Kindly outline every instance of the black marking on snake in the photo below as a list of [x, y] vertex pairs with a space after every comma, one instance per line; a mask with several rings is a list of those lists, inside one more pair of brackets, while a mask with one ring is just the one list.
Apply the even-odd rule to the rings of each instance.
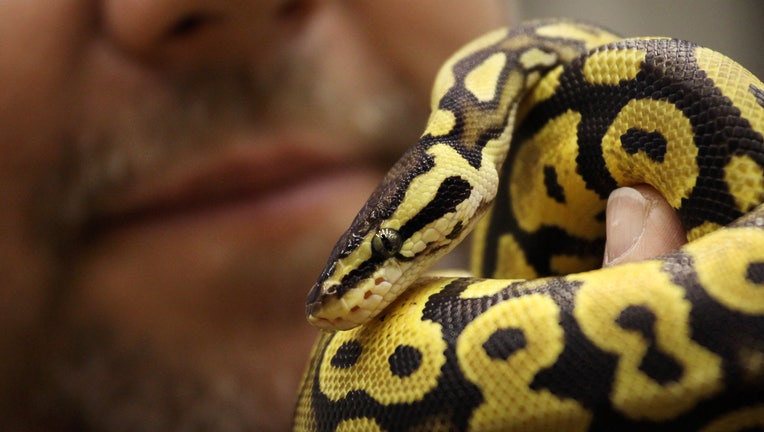
[[[417, 145], [427, 149], [436, 144], [447, 144], [455, 150], [475, 169], [480, 169], [482, 162], [482, 149], [488, 141], [499, 137], [506, 127], [509, 119], [504, 116], [494, 116], [494, 124], [485, 128], [478, 137], [468, 138], [467, 134], [474, 131], [465, 124], [465, 120], [477, 114], [473, 110], [486, 113], [482, 121], [487, 121], [486, 117], [494, 114], [498, 105], [499, 99], [481, 103], [465, 86], [463, 81], [454, 84], [441, 99], [438, 106], [440, 109], [453, 112], [456, 120], [454, 127], [446, 135], [434, 137], [430, 135], [423, 136]], [[478, 51], [456, 63], [453, 68], [456, 76], [463, 76], [497, 52], [494, 48], [489, 48]], [[506, 80], [514, 60], [510, 59], [500, 73], [497, 82], [497, 88], [501, 88]], [[467, 103], [454, 103], [466, 100], [471, 101]], [[497, 91], [496, 95], [500, 98], [501, 92]]]
[[[764, 346], [764, 315], [749, 314], [736, 310], [731, 309], [725, 305], [718, 302], [701, 284], [695, 267], [696, 263], [692, 256], [681, 250], [672, 253], [663, 258], [663, 271], [670, 276], [672, 283], [681, 287], [685, 290], [685, 296], [692, 305], [690, 312], [691, 333], [694, 340], [711, 351], [720, 355], [721, 359], [732, 359], [737, 358], [740, 348], [744, 346]], [[745, 272], [754, 280], [759, 280], [761, 268], [760, 263], [755, 263]], [[738, 370], [726, 369], [727, 375], [739, 377], [742, 372]], [[724, 369], [734, 366], [728, 363]]]
[[[503, 134], [507, 124], [506, 118], [504, 122], [499, 127], [491, 128], [483, 132], [478, 138], [476, 142], [475, 149], [479, 150], [481, 159], [482, 159], [482, 151], [489, 141], [499, 138]], [[479, 169], [481, 164], [478, 162], [474, 168]]]
[[346, 342], [340, 346], [330, 361], [331, 366], [342, 369], [346, 369], [355, 365], [364, 350], [362, 346], [358, 341], [352, 340]]
[[[553, 256], [569, 255], [584, 258], [601, 258], [604, 250], [605, 237], [590, 239], [576, 237], [560, 227], [545, 225], [533, 232], [524, 232], [519, 227], [517, 221], [513, 216], [505, 218], [491, 218], [488, 234], [485, 242], [483, 264], [480, 274], [489, 277], [494, 277], [497, 266], [497, 258], [498, 243], [501, 236], [506, 232], [512, 232], [515, 239], [521, 245], [528, 262], [539, 276], [559, 275], [552, 270], [551, 261]], [[511, 198], [508, 193], [499, 193], [494, 203], [494, 212], [500, 212], [505, 208], [508, 212], [495, 214], [510, 214]], [[506, 182], [500, 181], [499, 190], [507, 191]], [[499, 222], [495, 219], [505, 219]]]
[[754, 284], [760, 285], [764, 285], [764, 262], [752, 262], [747, 266], [745, 278], [750, 282]]
[[[419, 146], [414, 146], [409, 149], [393, 167], [372, 194], [364, 206], [359, 212], [349, 227], [335, 245], [319, 278], [307, 296], [307, 304], [312, 305], [319, 305], [319, 299], [323, 296], [322, 285], [335, 271], [337, 261], [347, 256], [359, 246], [369, 232], [376, 232], [382, 221], [390, 217], [400, 204], [413, 179], [431, 170], [435, 166], [434, 159]], [[379, 257], [375, 257], [375, 261], [367, 261], [352, 272], [344, 277], [341, 285], [337, 286], [334, 296], [340, 298], [356, 283], [373, 272], [374, 268], [379, 262]]]
[[[453, 65], [454, 76], [465, 78], [474, 70], [481, 65], [489, 58], [499, 53], [505, 54], [507, 60], [504, 66], [500, 72], [495, 87], [494, 98], [489, 101], [479, 101], [471, 91], [467, 89], [463, 78], [455, 83], [440, 102], [463, 101], [468, 101], [465, 105], [491, 109], [495, 109], [501, 94], [500, 90], [503, 86], [510, 71], [513, 67], [517, 60], [517, 54], [504, 50], [496, 49], [495, 46], [479, 50], [460, 60]], [[441, 108], [454, 108], [449, 106], [440, 105]], [[449, 92], [454, 92], [454, 96], [449, 96]]]
[[394, 352], [388, 359], [388, 363], [392, 374], [402, 378], [409, 376], [418, 370], [422, 363], [423, 356], [420, 350], [414, 347], [406, 345], [400, 345], [395, 348]]
[[517, 328], [500, 328], [490, 335], [488, 339], [484, 342], [482, 346], [489, 358], [501, 360], [507, 360], [516, 352], [521, 350], [526, 347], [527, 343], [523, 329]]
[[764, 315], [751, 315], [731, 309], [720, 303], [706, 291], [699, 281], [695, 261], [691, 255], [681, 250], [671, 253], [662, 258], [663, 264], [662, 271], [669, 276], [673, 284], [685, 290], [684, 297], [691, 305], [689, 319], [689, 335], [693, 341], [718, 356], [721, 361], [722, 380], [726, 390], [701, 401], [692, 409], [666, 424], [667, 430], [672, 425], [682, 425], [682, 429], [698, 430], [701, 426], [722, 415], [736, 409], [743, 405], [751, 405], [756, 402], [764, 402], [764, 396], [757, 384], [747, 381], [747, 366], [739, 361], [741, 350], [746, 347], [764, 347]]
[[651, 310], [644, 306], [638, 306], [632, 305], [623, 310], [615, 322], [624, 329], [639, 332], [648, 344], [648, 348], [639, 365], [639, 369], [652, 379], [661, 385], [665, 385], [672, 382], [678, 382], [681, 378], [684, 372], [682, 365], [670, 356], [662, 352], [658, 348], [655, 333], [656, 316]]
[[[379, 228], [381, 221], [388, 219], [397, 210], [413, 180], [421, 175], [431, 171], [435, 164], [434, 158], [419, 146], [414, 146], [407, 151], [392, 168], [372, 194], [337, 246], [345, 246], [338, 252], [338, 256], [346, 256], [355, 249], [364, 239], [366, 234]], [[335, 255], [333, 251], [330, 260]]]
[[[541, 294], [551, 297], [560, 308], [560, 326], [565, 329], [563, 349], [553, 365], [538, 372], [531, 384], [533, 390], [545, 389], [562, 398], [573, 398], [589, 408], [609, 407], [609, 394], [617, 363], [617, 356], [603, 351], [586, 338], [573, 316], [574, 298], [582, 282], [560, 279], [549, 280], [547, 284], [530, 289], [525, 282], [511, 282], [503, 289], [493, 295], [476, 298], [461, 298], [460, 293], [478, 280], [460, 278], [429, 298], [423, 312], [423, 319], [441, 324], [443, 338], [448, 344], [447, 355], [455, 349], [456, 340], [470, 323], [496, 304], [532, 294]], [[492, 334], [482, 346], [486, 353], [493, 358], [505, 358], [523, 347], [525, 336], [520, 329], [509, 329]], [[459, 372], [455, 381], [461, 386], [466, 384], [460, 369], [456, 368]], [[461, 393], [466, 391], [460, 387], [452, 387], [451, 391]]]
[[[615, 92], [616, 102], [612, 107], [599, 103], [600, 107], [592, 112], [584, 102], [573, 109], [582, 109], [582, 121], [579, 127], [579, 143], [582, 148], [579, 154], [579, 172], [591, 188], [600, 192], [603, 197], [612, 190], [610, 181], [598, 181], [599, 177], [609, 176], [603, 162], [600, 144], [602, 137], [625, 102], [638, 98], [647, 98], [671, 102], [690, 122], [699, 151], [696, 160], [699, 169], [698, 180], [688, 199], [683, 201], [678, 213], [685, 228], [692, 229], [707, 221], [725, 225], [741, 215], [724, 179], [724, 168], [732, 155], [747, 155], [764, 167], [764, 138], [754, 130], [741, 113], [697, 64], [694, 54], [695, 45], [672, 40], [654, 40], [650, 41], [628, 41], [615, 44], [616, 46], [631, 47], [645, 50], [646, 58], [636, 79], [603, 89], [605, 94]], [[598, 93], [591, 84], [585, 84], [580, 69], [575, 66], [565, 70], [573, 81], [584, 86], [580, 91]], [[599, 97], [590, 97], [590, 103], [597, 103]], [[561, 82], [568, 78], [562, 77]]]
[[[466, 400], [476, 400], [471, 397], [458, 400], [452, 396], [478, 391], [476, 398], [480, 398], [478, 389], [474, 388], [461, 376], [453, 353], [455, 340], [469, 323], [493, 305], [506, 299], [541, 292], [551, 296], [561, 307], [561, 326], [566, 329], [564, 349], [553, 366], [538, 373], [531, 386], [535, 391], [545, 387], [560, 397], [574, 398], [586, 406], [597, 410], [598, 415], [593, 418], [595, 423], [602, 422], [606, 425], [634, 425], [633, 420], [627, 419], [617, 412], [609, 411], [607, 398], [617, 358], [596, 348], [581, 332], [572, 316], [574, 296], [578, 282], [568, 282], [563, 279], [551, 281], [544, 288], [532, 290], [524, 289], [521, 283], [511, 284], [496, 295], [479, 299], [460, 299], [458, 293], [476, 281], [472, 280], [454, 282], [441, 292], [429, 297], [422, 319], [436, 321], [442, 325], [444, 338], [450, 343], [446, 353], [447, 363], [443, 369], [451, 379], [439, 382], [438, 390], [433, 393], [434, 397], [427, 399], [430, 407], [439, 406], [440, 410], [422, 410], [424, 401], [409, 405], [404, 409], [403, 405], [385, 406], [378, 404], [362, 392], [351, 392], [346, 399], [331, 407], [326, 412], [346, 406], [356, 408], [361, 402], [378, 407], [366, 411], [376, 413], [370, 416], [382, 421], [386, 419], [388, 427], [415, 424], [422, 416], [440, 412], [449, 416], [448, 407], [464, 408], [461, 414], [450, 417], [459, 424], [466, 419], [471, 409], [452, 404], [462, 403]], [[650, 430], [676, 430], [676, 424], [685, 425], [689, 418], [682, 417], [666, 426]], [[592, 430], [607, 430], [592, 426]], [[401, 424], [403, 418], [411, 419]], [[708, 418], [701, 415], [699, 419]]]
[[559, 184], [556, 170], [554, 166], [549, 165], [545, 165], [543, 169], [543, 179], [547, 194], [551, 198], [557, 202], [563, 204], [566, 202], [564, 188]]
[[385, 260], [373, 254], [372, 257], [365, 261], [349, 272], [342, 278], [340, 285], [336, 285], [336, 296], [340, 298], [360, 281], [369, 277], [377, 269], [380, 262]]
[[534, 390], [539, 391], [544, 389], [561, 398], [573, 398], [587, 408], [600, 410], [609, 406], [609, 395], [618, 360], [616, 355], [603, 351], [591, 342], [582, 331], [573, 314], [576, 294], [583, 282], [560, 279], [549, 280], [544, 290], [560, 308], [559, 326], [565, 331], [562, 351], [552, 365], [538, 372], [529, 386]]
[[399, 231], [403, 239], [409, 239], [413, 234], [444, 215], [455, 211], [457, 205], [468, 199], [472, 191], [472, 187], [470, 183], [462, 178], [457, 176], [453, 176], [447, 178], [442, 181], [433, 199], [422, 209], [402, 226]]
[[755, 98], [757, 103], [763, 108], [764, 108], [764, 90], [761, 89], [752, 84], [749, 85], [749, 90], [751, 93]]
[[[584, 44], [579, 41], [568, 40], [563, 38], [549, 38], [553, 45], [547, 47], [542, 44], [538, 46], [528, 46], [523, 50], [498, 49], [495, 45], [478, 51], [458, 61], [453, 67], [454, 76], [464, 77], [477, 66], [481, 64], [488, 58], [500, 52], [506, 55], [506, 62], [497, 79], [495, 99], [485, 102], [477, 100], [472, 92], [466, 89], [463, 81], [456, 82], [439, 101], [438, 108], [453, 112], [456, 118], [456, 123], [452, 130], [444, 136], [434, 137], [428, 135], [422, 138], [420, 142], [423, 147], [428, 147], [438, 143], [446, 143], [456, 150], [474, 169], [480, 169], [482, 162], [482, 149], [488, 141], [499, 137], [507, 127], [509, 119], [506, 115], [495, 118], [494, 125], [486, 128], [475, 140], [475, 145], [469, 147], [464, 144], [469, 143], [474, 139], [465, 139], [465, 126], [464, 119], [474, 117], [477, 113], [465, 111], [465, 107], [473, 107], [484, 112], [486, 116], [495, 114], [503, 95], [502, 91], [511, 71], [518, 69], [519, 57], [529, 49], [533, 48], [559, 56], [557, 50], [560, 45], [568, 45], [581, 51]], [[538, 72], [542, 75], [551, 69], [556, 65], [538, 65], [525, 73]], [[509, 35], [519, 35], [528, 32], [522, 29], [517, 34], [513, 29]], [[467, 104], [454, 104], [453, 101], [462, 101], [469, 100]], [[507, 103], [514, 103], [509, 101], [503, 101]], [[485, 116], [482, 121], [486, 121]]]
[[[434, 417], [446, 419], [456, 425], [457, 430], [466, 430], [470, 414], [482, 400], [479, 390], [475, 385], [465, 380], [460, 374], [453, 350], [445, 352], [447, 361], [440, 371], [436, 387], [421, 399], [408, 403], [395, 403], [383, 404], [376, 400], [364, 389], [351, 390], [337, 401], [333, 401], [321, 392], [320, 378], [320, 369], [316, 374], [312, 383], [311, 404], [316, 415], [315, 424], [318, 431], [334, 431], [342, 421], [362, 417], [375, 419], [383, 430], [404, 430], [417, 429], [418, 425], [426, 424], [427, 419]], [[329, 339], [335, 337], [337, 333], [324, 336]], [[321, 362], [320, 356], [316, 361]]]
[[[448, 344], [444, 354], [446, 361], [439, 371], [436, 387], [421, 399], [408, 403], [383, 404], [375, 400], [363, 389], [352, 390], [337, 401], [332, 401], [320, 391], [320, 377], [317, 373], [313, 383], [312, 404], [314, 412], [322, 414], [316, 420], [319, 431], [333, 431], [344, 420], [362, 417], [372, 418], [385, 430], [409, 430], [426, 422], [428, 418], [439, 417], [445, 418], [453, 424], [456, 430], [466, 430], [472, 412], [482, 403], [483, 399], [480, 388], [465, 378], [459, 366], [455, 351], [456, 338], [470, 321], [478, 314], [487, 309], [490, 300], [480, 299], [473, 301], [466, 299], [460, 299], [454, 294], [462, 291], [475, 280], [466, 279], [455, 282], [428, 299], [421, 320], [431, 320], [439, 318], [448, 319], [448, 312], [442, 308], [450, 308], [457, 313], [455, 320], [444, 324], [444, 338]], [[422, 357], [418, 362], [409, 362], [412, 358], [416, 360], [413, 347], [398, 347], [388, 360], [391, 372], [404, 376], [412, 370], [415, 363], [421, 364], [426, 360]], [[459, 325], [458, 330], [451, 327], [455, 323]]]
[[460, 220], [455, 224], [450, 233], [445, 236], [447, 239], [452, 240], [457, 239], [462, 232], [464, 228], [463, 222]]
[[651, 160], [655, 162], [663, 162], [667, 151], [667, 139], [659, 132], [655, 131], [651, 132], [641, 129], [631, 127], [620, 138], [621, 144], [625, 151], [631, 155], [634, 155], [641, 151]]
[[[689, 119], [699, 151], [696, 160], [699, 170], [696, 184], [687, 199], [683, 199], [677, 212], [686, 230], [692, 229], [707, 221], [725, 225], [742, 215], [725, 181], [724, 168], [733, 156], [746, 155], [764, 168], [764, 137], [753, 129], [741, 113], [697, 64], [694, 55], [695, 45], [673, 40], [619, 41], [610, 46], [645, 50], [646, 57], [635, 79], [614, 85], [591, 84], [583, 76], [583, 64], [589, 56], [583, 56], [571, 62], [560, 75], [558, 88], [554, 95], [532, 107], [512, 138], [513, 143], [504, 166], [493, 213], [503, 216], [491, 218], [486, 237], [482, 274], [490, 276], [495, 274], [498, 240], [506, 233], [511, 234], [525, 252], [529, 263], [540, 276], [552, 275], [550, 261], [553, 256], [565, 254], [596, 258], [602, 254], [604, 239], [589, 240], [576, 238], [559, 228], [544, 226], [536, 232], [526, 232], [519, 227], [512, 208], [512, 198], [509, 194], [509, 173], [513, 168], [520, 147], [551, 120], [571, 110], [582, 114], [577, 132], [579, 148], [575, 166], [588, 188], [598, 194], [604, 202], [611, 191], [618, 187], [604, 161], [601, 142], [618, 114], [629, 101], [646, 98], [671, 102]], [[668, 62], [667, 57], [680, 59]]]
[[[627, 418], [601, 398], [613, 383], [613, 369], [617, 359], [593, 346], [582, 334], [572, 315], [575, 290], [565, 289], [553, 297], [561, 306], [560, 325], [566, 329], [563, 352], [551, 367], [537, 374], [532, 385], [536, 388], [554, 388], [553, 393], [559, 395], [571, 394], [586, 407], [594, 407], [590, 430], [699, 430], [715, 419], [743, 406], [753, 406], [764, 401], [764, 394], [757, 388], [744, 382], [745, 374], [738, 361], [741, 348], [764, 346], [764, 317], [733, 310], [721, 304], [700, 286], [692, 257], [680, 251], [663, 258], [665, 271], [669, 273], [673, 283], [685, 289], [685, 297], [691, 304], [689, 337], [710, 351], [719, 354], [723, 367], [722, 389], [675, 418], [657, 423]], [[335, 403], [320, 392], [319, 369], [315, 373], [312, 388], [312, 405], [318, 430], [333, 430], [343, 419], [375, 418], [384, 429], [397, 430], [421, 424], [429, 418], [440, 418], [453, 421], [455, 429], [465, 429], [470, 415], [482, 401], [480, 389], [464, 379], [454, 354], [454, 342], [466, 325], [493, 304], [509, 297], [527, 295], [520, 284], [511, 284], [498, 295], [480, 299], [459, 299], [457, 294], [472, 282], [456, 282], [447, 288], [449, 295], [434, 294], [428, 301], [423, 319], [438, 321], [443, 327], [443, 335], [449, 344], [445, 353], [446, 363], [440, 372], [436, 389], [422, 399], [409, 404], [381, 405], [362, 390], [353, 390]], [[700, 161], [701, 157], [714, 161], [713, 166], [725, 166], [718, 160], [727, 160], [731, 154], [751, 154], [761, 142], [760, 136], [751, 135], [733, 142], [706, 148], [706, 153], [698, 159], [702, 171], [707, 168]], [[701, 192], [694, 191], [689, 201], [707, 197], [716, 203], [725, 192], [723, 179], [718, 177], [700, 185]], [[705, 145], [725, 136], [726, 132], [712, 133], [706, 125], [713, 122], [717, 112], [701, 120], [691, 119], [696, 130], [696, 142], [701, 137]], [[556, 279], [544, 287], [543, 292], [555, 292], [559, 284], [564, 288], [571, 282]], [[575, 387], [586, 394], [579, 394], [566, 388], [565, 380], [579, 379], [579, 374], [585, 375]], [[459, 310], [460, 315], [452, 319], [445, 310], [452, 307]], [[629, 312], [621, 321], [628, 327], [641, 327], [630, 322]], [[757, 221], [747, 218], [744, 226], [762, 226]], [[325, 353], [323, 349], [312, 362], [319, 365]], [[651, 90], [660, 97], [661, 87]], [[672, 96], [672, 104], [683, 98]], [[688, 67], [688, 73], [701, 72]], [[757, 281], [758, 275], [749, 277]], [[761, 164], [761, 160], [751, 156]]]
[[[404, 241], [428, 224], [440, 218], [445, 214], [455, 211], [456, 206], [470, 196], [473, 187], [469, 182], [456, 175], [443, 180], [438, 189], [434, 198], [421, 210], [401, 227], [399, 233]], [[338, 286], [336, 296], [340, 298], [360, 281], [369, 277], [386, 258], [376, 255], [372, 256], [345, 275]], [[404, 259], [398, 254], [397, 259]], [[413, 259], [413, 256], [405, 259]]]

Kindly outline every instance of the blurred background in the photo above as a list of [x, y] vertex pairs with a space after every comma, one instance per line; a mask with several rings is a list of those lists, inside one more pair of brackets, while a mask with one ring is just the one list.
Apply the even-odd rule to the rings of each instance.
[[764, 77], [764, 39], [761, 28], [764, 21], [764, 0], [643, 0], [639, 1], [619, 0], [514, 0], [512, 16], [524, 19], [556, 16], [583, 19], [603, 26], [625, 36], [667, 36], [689, 40], [723, 53], [744, 66], [760, 78]]

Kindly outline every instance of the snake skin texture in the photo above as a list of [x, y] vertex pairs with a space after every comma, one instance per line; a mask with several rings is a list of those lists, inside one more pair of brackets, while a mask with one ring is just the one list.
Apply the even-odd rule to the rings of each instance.
[[[337, 431], [361, 430], [676, 431], [747, 431], [764, 429], [764, 205], [764, 84], [741, 66], [718, 53], [688, 42], [665, 38], [622, 39], [600, 28], [568, 20], [543, 20], [495, 31], [465, 46], [446, 62], [434, 82], [431, 116], [420, 139], [389, 172], [333, 250], [326, 267], [308, 296], [308, 321], [323, 329], [306, 368], [295, 412], [294, 430]], [[657, 189], [676, 211], [691, 241], [680, 249], [655, 259], [601, 269], [606, 198], [616, 187], [647, 183]], [[422, 273], [475, 228], [471, 277], [428, 276]]]

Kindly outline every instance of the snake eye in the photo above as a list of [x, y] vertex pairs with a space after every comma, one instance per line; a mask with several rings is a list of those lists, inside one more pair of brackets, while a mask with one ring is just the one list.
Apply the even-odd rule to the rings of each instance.
[[403, 241], [398, 231], [390, 228], [380, 228], [377, 232], [372, 240], [371, 247], [372, 245], [372, 252], [376, 255], [385, 258], [390, 258], [399, 252], [402, 246]]

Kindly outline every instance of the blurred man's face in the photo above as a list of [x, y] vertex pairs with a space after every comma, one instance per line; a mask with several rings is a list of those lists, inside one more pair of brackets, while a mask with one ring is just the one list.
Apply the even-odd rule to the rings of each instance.
[[303, 320], [304, 300], [330, 249], [384, 171], [419, 134], [426, 116], [430, 82], [439, 63], [464, 41], [506, 22], [504, 2], [304, 1], [58, 0], [6, 0], [0, 4], [0, 183], [0, 326], [0, 388], [8, 389], [0, 405], [7, 407], [0, 428], [57, 425], [57, 429], [160, 430], [199, 427], [211, 430], [284, 429], [288, 423], [296, 388], [314, 333]]

